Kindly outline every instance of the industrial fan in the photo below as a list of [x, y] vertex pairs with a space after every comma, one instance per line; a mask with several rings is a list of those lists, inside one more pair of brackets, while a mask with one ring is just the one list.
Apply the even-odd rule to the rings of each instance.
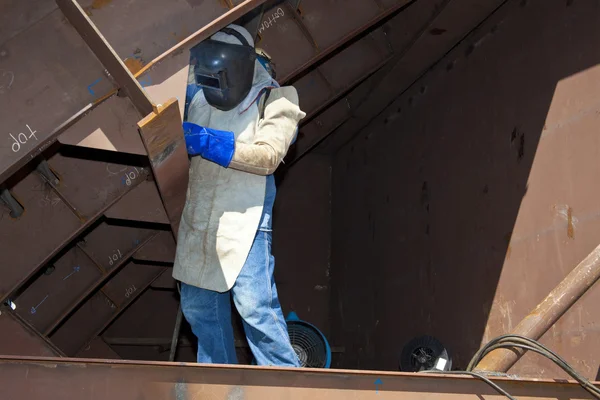
[[425, 335], [426, 336], [417, 337], [408, 342], [403, 349], [400, 360], [400, 370], [407, 372], [417, 372], [429, 370], [450, 371], [452, 366], [452, 360], [447, 350], [440, 341], [433, 337]]
[[294, 312], [290, 312], [286, 319], [290, 339], [292, 346], [296, 353], [299, 359], [301, 367], [316, 368], [329, 368], [331, 363], [331, 349], [326, 338], [320, 330], [313, 325], [305, 321], [299, 319], [298, 315]]

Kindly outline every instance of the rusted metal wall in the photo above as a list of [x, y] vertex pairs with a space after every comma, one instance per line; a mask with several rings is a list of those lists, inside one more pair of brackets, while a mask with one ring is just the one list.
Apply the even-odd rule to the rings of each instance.
[[[454, 367], [463, 368], [481, 343], [512, 329], [575, 265], [600, 243], [597, 197], [599, 174], [597, 155], [600, 149], [597, 134], [600, 94], [600, 5], [596, 2], [514, 0], [507, 3], [391, 104], [351, 141], [336, 154], [333, 179], [333, 257], [332, 280], [340, 298], [338, 331], [332, 335], [359, 349], [347, 366], [396, 369], [402, 346], [412, 337], [426, 333], [438, 337], [454, 356]], [[541, 340], [589, 378], [596, 378], [600, 361], [598, 328], [600, 288], [592, 288]], [[538, 377], [564, 376], [556, 367], [534, 355], [527, 355], [509, 373]], [[405, 77], [392, 73], [385, 82], [389, 88]], [[347, 287], [352, 287], [353, 296], [347, 296]]]
[[279, 176], [277, 200], [274, 208], [273, 223], [273, 252], [275, 259], [275, 276], [280, 299], [284, 313], [295, 311], [299, 317], [315, 325], [327, 335], [331, 332], [329, 304], [330, 298], [330, 276], [331, 210], [330, 196], [331, 192], [331, 158], [322, 156], [310, 155], [284, 174]]

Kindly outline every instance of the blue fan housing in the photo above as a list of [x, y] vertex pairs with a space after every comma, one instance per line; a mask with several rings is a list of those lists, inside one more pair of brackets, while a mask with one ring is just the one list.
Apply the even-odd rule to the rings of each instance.
[[313, 325], [300, 319], [295, 312], [290, 312], [286, 319], [289, 337], [292, 345], [299, 359], [301, 367], [314, 368], [329, 368], [331, 363], [331, 349], [326, 338], [320, 330]]

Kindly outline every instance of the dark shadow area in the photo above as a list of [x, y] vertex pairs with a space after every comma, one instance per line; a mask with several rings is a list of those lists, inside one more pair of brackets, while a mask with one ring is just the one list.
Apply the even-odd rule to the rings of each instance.
[[[580, 117], [593, 103], [583, 84], [563, 95], [585, 103], [580, 109], [559, 98], [564, 109], [553, 112], [555, 126], [545, 126], [560, 82], [600, 64], [600, 29], [597, 4], [578, 2], [530, 2], [510, 1], [476, 31], [443, 58], [438, 65], [421, 78], [382, 115], [336, 154], [333, 170], [333, 195], [332, 314], [333, 340], [348, 349], [338, 367], [397, 370], [402, 348], [411, 338], [425, 334], [438, 338], [451, 353], [454, 369], [464, 369], [484, 339], [510, 329], [562, 278], [560, 271], [548, 270], [546, 263], [520, 264], [510, 245], [523, 199], [532, 194], [528, 184], [543, 132]], [[532, 274], [543, 276], [524, 287], [517, 271], [531, 267]], [[508, 317], [490, 313], [497, 293], [502, 311], [509, 303]], [[519, 228], [523, 238], [545, 227], [543, 222]], [[546, 143], [543, 151], [558, 154], [566, 144], [555, 141]], [[543, 220], [551, 203], [559, 200], [552, 198], [541, 204], [535, 218]], [[596, 135], [575, 125], [561, 135]], [[497, 288], [506, 265], [508, 269], [502, 287]], [[545, 191], [535, 186], [536, 197]], [[394, 76], [389, 76], [387, 84], [394, 85]], [[553, 184], [550, 176], [545, 185]]]

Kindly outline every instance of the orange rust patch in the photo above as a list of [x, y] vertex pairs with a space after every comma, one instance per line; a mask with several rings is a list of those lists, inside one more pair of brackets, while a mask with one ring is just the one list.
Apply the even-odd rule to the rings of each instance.
[[92, 5], [89, 7], [92, 9], [100, 9], [104, 7], [112, 2], [112, 0], [93, 0]]
[[234, 6], [231, 0], [219, 0], [219, 4], [220, 3], [225, 6], [225, 7], [230, 9], [234, 8]]
[[124, 63], [130, 71], [132, 74], [136, 74], [138, 72], [143, 68], [144, 64], [143, 60], [142, 59], [134, 58], [125, 58]]
[[570, 239], [574, 239], [574, 228], [572, 214], [572, 209], [573, 208], [569, 207], [567, 213], [568, 221], [567, 231], [567, 235]]
[[100, 9], [104, 7], [112, 2], [112, 0], [93, 0], [92, 4], [89, 6], [84, 8], [85, 13], [89, 16], [93, 16], [92, 10], [96, 10]]

